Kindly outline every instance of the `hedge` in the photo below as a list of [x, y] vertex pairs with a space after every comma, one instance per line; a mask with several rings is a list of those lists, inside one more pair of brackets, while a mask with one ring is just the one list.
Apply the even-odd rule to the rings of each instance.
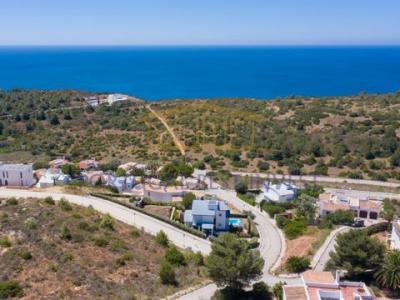
[[111, 197], [96, 193], [90, 193], [90, 195], [96, 197], [101, 198], [105, 200], [110, 201], [128, 208], [131, 209], [135, 210], [139, 212], [161, 221], [169, 224], [179, 229], [204, 239], [206, 238], [206, 235], [202, 232], [193, 228], [191, 228], [183, 224], [167, 219], [165, 219], [159, 216], [152, 214], [145, 210], [140, 208], [112, 198]]

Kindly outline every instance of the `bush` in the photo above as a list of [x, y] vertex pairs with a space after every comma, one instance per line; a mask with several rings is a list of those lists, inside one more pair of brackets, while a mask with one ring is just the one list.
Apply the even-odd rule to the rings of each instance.
[[245, 194], [237, 193], [238, 198], [239, 198], [249, 204], [253, 206], [255, 206], [256, 202], [254, 194], [247, 193]]
[[273, 218], [275, 215], [276, 214], [284, 212], [288, 207], [288, 205], [286, 204], [263, 201], [261, 205], [261, 208], [269, 214], [269, 216]]
[[298, 220], [294, 219], [296, 220], [291, 220], [287, 222], [288, 223], [284, 226], [283, 230], [285, 234], [288, 239], [294, 239], [300, 236], [304, 233], [306, 229], [306, 225], [302, 221]]
[[102, 217], [104, 218], [101, 219], [99, 224], [101, 228], [107, 229], [110, 230], [114, 230], [114, 221], [110, 215], [108, 214]]
[[133, 258], [133, 254], [129, 253], [126, 253], [124, 254], [116, 260], [116, 264], [119, 266], [125, 266], [127, 261], [131, 261]]
[[183, 197], [182, 202], [185, 208], [186, 209], [190, 209], [192, 205], [194, 199], [195, 201], [196, 197], [193, 193], [190, 192], [186, 194]]
[[159, 273], [159, 277], [160, 277], [162, 283], [165, 284], [176, 285], [177, 283], [174, 269], [172, 265], [167, 262], [163, 261], [165, 262], [162, 262]]
[[72, 209], [72, 208], [70, 204], [66, 199], [62, 198], [61, 199], [59, 203], [60, 208], [65, 211], [71, 211]]
[[310, 265], [310, 261], [309, 259], [305, 257], [291, 256], [286, 263], [286, 267], [290, 273], [300, 273], [308, 269]]
[[338, 225], [343, 224], [343, 225], [347, 224], [351, 224], [353, 222], [354, 218], [353, 212], [351, 211], [338, 210], [338, 211], [329, 214], [324, 217], [319, 225], [320, 228], [330, 228], [334, 225]]
[[277, 226], [280, 228], [283, 228], [289, 221], [289, 219], [285, 217], [281, 216], [276, 216], [275, 218]]
[[167, 262], [173, 265], [180, 266], [182, 266], [186, 264], [185, 258], [183, 254], [175, 247], [170, 247], [166, 252], [164, 258]]
[[235, 189], [237, 193], [242, 194], [246, 194], [248, 190], [248, 187], [246, 183], [242, 182], [238, 182], [235, 186]]
[[22, 259], [26, 260], [30, 260], [33, 257], [30, 251], [26, 250], [21, 252], [20, 251], [19, 255]]
[[55, 203], [54, 199], [50, 196], [49, 196], [45, 198], [44, 201], [45, 203], [51, 205], [55, 205]]
[[18, 282], [12, 280], [9, 280], [5, 281], [0, 281], [0, 299], [5, 299], [13, 297], [17, 297], [22, 296], [23, 292], [22, 288], [19, 284]]
[[35, 219], [31, 217], [29, 218], [25, 221], [25, 223], [26, 227], [31, 230], [37, 229], [38, 223], [39, 222]]
[[61, 227], [60, 231], [60, 235], [62, 239], [66, 240], [70, 240], [72, 239], [72, 235], [67, 225], [65, 224], [64, 223]]
[[252, 290], [253, 299], [257, 300], [258, 299], [270, 299], [271, 297], [270, 293], [270, 289], [268, 285], [264, 282], [263, 281], [259, 282], [253, 283]]
[[103, 238], [98, 237], [93, 239], [95, 245], [99, 247], [105, 247], [109, 244], [108, 240], [107, 240]]
[[11, 247], [12, 244], [9, 238], [7, 236], [5, 237], [1, 237], [0, 240], [0, 246], [4, 248], [8, 248]]
[[18, 200], [15, 198], [9, 198], [11, 199], [7, 199], [6, 204], [7, 205], [9, 206], [14, 205], [18, 205]]
[[159, 231], [155, 237], [156, 242], [160, 245], [166, 247], [168, 246], [169, 242], [168, 236], [166, 235], [164, 231], [161, 230], [160, 233]]

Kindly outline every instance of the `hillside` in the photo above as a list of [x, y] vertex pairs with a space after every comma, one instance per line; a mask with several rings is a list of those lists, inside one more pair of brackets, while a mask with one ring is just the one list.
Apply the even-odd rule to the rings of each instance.
[[203, 281], [205, 277], [204, 267], [196, 265], [192, 258], [196, 256], [186, 254], [186, 266], [174, 267], [178, 285], [162, 285], [159, 276], [160, 264], [167, 249], [157, 244], [153, 237], [137, 229], [116, 221], [89, 208], [83, 208], [64, 202], [55, 205], [51, 200], [25, 199], [1, 199], [0, 204], [0, 285], [8, 281], [16, 282], [22, 290], [18, 294], [26, 299], [158, 299], [184, 288]]
[[[400, 94], [370, 95], [364, 94], [351, 97], [277, 99], [269, 101], [242, 99], [196, 100], [186, 101], [165, 101], [152, 104], [152, 108], [166, 120], [184, 146], [188, 158], [196, 165], [217, 170], [223, 168], [247, 171], [256, 171], [297, 174], [339, 175], [354, 178], [370, 178], [380, 180], [399, 179], [400, 153]], [[108, 107], [67, 109], [82, 97], [75, 92], [18, 91], [0, 92], [0, 107], [2, 115], [10, 115], [1, 121], [0, 127], [1, 159], [11, 157], [6, 154], [17, 151], [27, 159], [47, 158], [62, 155], [75, 159], [94, 156], [102, 161], [117, 158], [124, 161], [131, 159], [162, 162], [180, 156], [179, 152], [163, 124], [142, 105], [133, 103], [121, 103]]]

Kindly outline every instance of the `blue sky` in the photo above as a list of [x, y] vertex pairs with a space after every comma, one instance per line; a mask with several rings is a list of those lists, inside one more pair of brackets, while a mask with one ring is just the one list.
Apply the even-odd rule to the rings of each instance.
[[224, 0], [88, 0], [0, 0], [0, 45], [331, 45], [400, 44], [400, 0]]

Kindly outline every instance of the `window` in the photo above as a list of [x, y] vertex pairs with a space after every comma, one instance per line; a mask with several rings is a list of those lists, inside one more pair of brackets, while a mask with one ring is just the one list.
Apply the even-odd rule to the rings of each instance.
[[22, 172], [20, 172], [20, 173], [20, 177], [22, 180], [23, 176]]

